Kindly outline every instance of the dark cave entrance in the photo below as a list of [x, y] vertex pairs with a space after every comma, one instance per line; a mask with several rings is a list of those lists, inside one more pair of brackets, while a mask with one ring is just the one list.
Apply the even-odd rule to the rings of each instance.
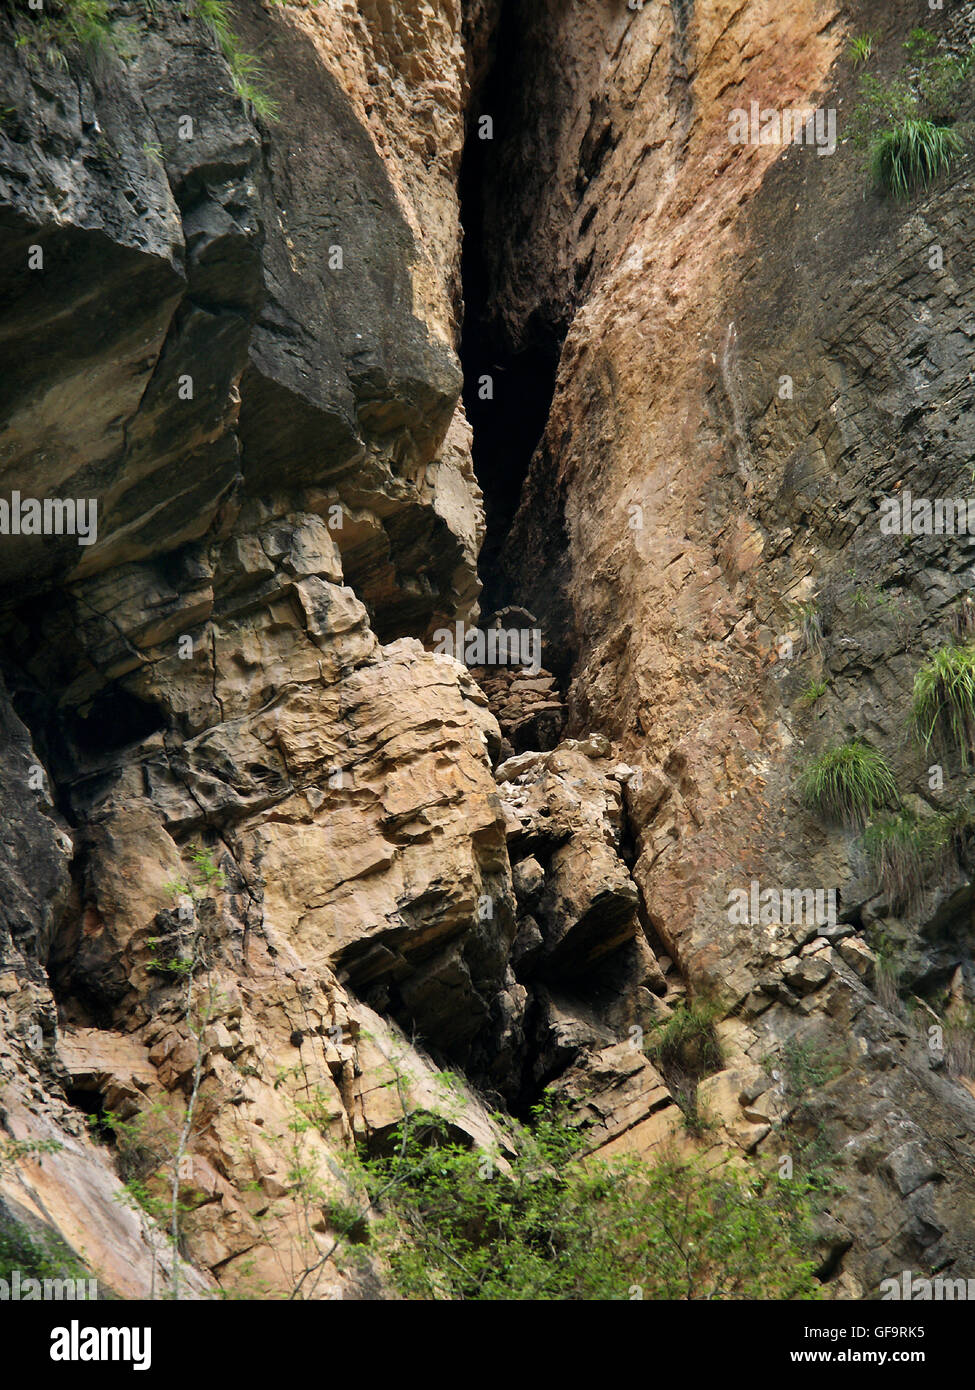
[[[502, 566], [502, 551], [521, 499], [531, 459], [544, 432], [554, 393], [556, 374], [567, 325], [553, 324], [539, 306], [515, 343], [496, 303], [502, 261], [499, 226], [515, 227], [514, 209], [505, 205], [506, 182], [501, 174], [517, 131], [518, 117], [511, 95], [521, 80], [518, 70], [523, 38], [520, 0], [504, 0], [490, 60], [481, 85], [473, 94], [459, 179], [460, 215], [463, 234], [461, 265], [464, 312], [460, 354], [464, 377], [463, 403], [473, 431], [473, 465], [484, 498], [486, 535], [479, 559], [482, 617], [507, 604], [531, 604]], [[480, 117], [493, 119], [493, 139], [480, 138]]]

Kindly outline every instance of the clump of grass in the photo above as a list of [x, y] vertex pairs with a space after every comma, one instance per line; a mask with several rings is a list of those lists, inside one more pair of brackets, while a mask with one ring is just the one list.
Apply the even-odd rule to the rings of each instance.
[[953, 853], [958, 830], [955, 817], [944, 814], [918, 815], [906, 807], [879, 818], [865, 829], [863, 838], [864, 846], [879, 886], [887, 895], [894, 913], [914, 906], [934, 877], [947, 866]]
[[912, 721], [914, 732], [927, 750], [934, 744], [959, 754], [964, 768], [968, 765], [975, 733], [975, 644], [963, 645], [950, 644], [933, 653], [920, 668], [915, 677], [912, 700]]
[[896, 785], [890, 768], [880, 753], [861, 740], [855, 739], [826, 750], [808, 764], [800, 776], [800, 793], [808, 806], [841, 823], [862, 826], [879, 810], [897, 801]]
[[871, 171], [876, 182], [895, 198], [907, 198], [914, 192], [932, 183], [939, 175], [948, 171], [954, 159], [964, 148], [962, 137], [953, 127], [939, 125], [924, 119], [908, 118], [879, 135], [872, 144], [870, 154]]
[[251, 105], [258, 115], [267, 120], [276, 120], [279, 110], [278, 103], [263, 90], [264, 70], [258, 58], [242, 48], [230, 22], [227, 0], [197, 0], [196, 6], [198, 15], [212, 30], [228, 65], [235, 91], [243, 103]]
[[[116, 40], [112, 30], [109, 0], [47, 0], [43, 11], [29, 13], [29, 27], [20, 31], [14, 41], [14, 47], [25, 49], [29, 60], [35, 64], [42, 53], [49, 66], [67, 69], [69, 65], [68, 53], [82, 49], [87, 53], [97, 53], [115, 45]], [[23, 4], [16, 9], [26, 9]]]
[[951, 627], [955, 645], [965, 645], [971, 642], [975, 634], [975, 604], [969, 596], [964, 595], [951, 613]]
[[828, 688], [828, 682], [824, 679], [819, 680], [811, 679], [801, 693], [799, 698], [801, 702], [808, 705], [812, 705], [825, 694]]
[[691, 1004], [681, 1003], [675, 1008], [673, 1014], [650, 1035], [647, 1045], [647, 1052], [650, 1057], [665, 1063], [678, 1063], [690, 1069], [700, 1070], [703, 1074], [721, 1067], [723, 1060], [714, 1025], [722, 1014], [718, 1006], [708, 1001], [697, 1001]]
[[700, 1080], [723, 1067], [723, 1054], [714, 1026], [722, 1014], [719, 1006], [709, 1001], [699, 1000], [691, 1004], [680, 1003], [669, 1019], [657, 1027], [647, 1040], [646, 1053], [658, 1066], [683, 1115], [687, 1128], [691, 1133], [700, 1134], [711, 1125], [709, 1119], [698, 1107], [697, 1087]]
[[871, 32], [853, 37], [850, 41], [848, 48], [848, 55], [854, 69], [866, 63], [873, 56], [875, 49], [876, 36]]
[[801, 639], [806, 650], [812, 653], [819, 653], [823, 646], [823, 632], [822, 619], [815, 599], [796, 602], [790, 605], [790, 616], [799, 625]]
[[975, 1079], [975, 1020], [969, 1010], [963, 1019], [950, 1022], [945, 1026], [943, 1044], [945, 1068], [947, 1075], [955, 1079]]
[[882, 950], [878, 950], [874, 981], [874, 991], [881, 1006], [896, 1017], [903, 1017], [905, 1012], [903, 1003], [900, 996], [903, 974], [903, 966], [898, 955]]

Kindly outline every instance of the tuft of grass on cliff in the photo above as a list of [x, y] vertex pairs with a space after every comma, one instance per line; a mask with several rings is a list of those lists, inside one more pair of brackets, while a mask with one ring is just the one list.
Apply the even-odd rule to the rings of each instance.
[[877, 137], [871, 149], [871, 167], [875, 180], [893, 197], [906, 198], [934, 181], [940, 174], [948, 172], [955, 157], [963, 151], [964, 143], [958, 131], [951, 127], [938, 126], [929, 121], [908, 119]]
[[200, 18], [212, 31], [230, 70], [235, 91], [241, 101], [252, 106], [257, 115], [269, 121], [278, 118], [279, 105], [264, 89], [265, 73], [257, 56], [243, 49], [234, 31], [231, 20], [231, 8], [227, 0], [196, 0], [196, 11]]
[[831, 819], [844, 824], [862, 827], [875, 813], [898, 800], [893, 774], [882, 755], [861, 739], [854, 739], [826, 750], [811, 761], [802, 772], [799, 784], [801, 796], [806, 805]]
[[906, 807], [880, 817], [866, 828], [863, 838], [864, 846], [879, 885], [889, 898], [891, 907], [896, 912], [915, 904], [924, 890], [950, 862], [959, 830], [958, 818], [947, 814], [918, 815]]
[[958, 754], [964, 767], [969, 763], [975, 738], [975, 645], [949, 644], [930, 655], [916, 674], [912, 694], [912, 724], [914, 732], [927, 751], [933, 746]]
[[[42, 11], [32, 11], [25, 0], [0, 0], [12, 14], [23, 16], [14, 42], [17, 47], [26, 48], [31, 57], [42, 56], [49, 65], [67, 68], [72, 52], [101, 52], [117, 47], [121, 30], [131, 32], [131, 26], [113, 27], [112, 0], [47, 0]], [[265, 89], [266, 75], [258, 57], [242, 46], [233, 26], [233, 11], [229, 0], [193, 0], [193, 13], [212, 33], [229, 68], [234, 89], [239, 99], [264, 120], [275, 120], [278, 114], [278, 104]], [[153, 17], [161, 0], [143, 0], [147, 13]], [[270, 0], [277, 5], [284, 0]]]
[[[968, 144], [966, 128], [958, 125], [960, 107], [969, 87], [975, 65], [975, 43], [959, 54], [947, 49], [932, 31], [916, 27], [903, 45], [905, 62], [889, 79], [865, 72], [859, 82], [859, 100], [851, 116], [849, 130], [855, 144], [867, 150], [870, 172], [877, 186], [889, 195], [902, 200], [926, 187], [949, 169]], [[855, 66], [862, 65], [874, 54], [872, 45], [869, 52], [850, 53]]]

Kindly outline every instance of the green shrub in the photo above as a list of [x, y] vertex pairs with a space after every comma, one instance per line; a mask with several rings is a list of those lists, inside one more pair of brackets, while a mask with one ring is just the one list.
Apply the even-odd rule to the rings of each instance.
[[954, 751], [960, 755], [963, 766], [967, 766], [975, 733], [975, 645], [952, 645], [941, 648], [927, 659], [915, 676], [912, 701], [912, 720], [914, 731], [927, 750], [934, 744], [947, 751]]
[[879, 818], [867, 827], [863, 835], [864, 846], [879, 885], [888, 896], [892, 910], [896, 912], [914, 905], [933, 878], [946, 867], [952, 856], [957, 832], [955, 818], [944, 814], [919, 815], [903, 808]]
[[898, 799], [893, 775], [881, 754], [858, 738], [823, 752], [804, 769], [800, 779], [800, 793], [808, 806], [841, 823], [861, 826], [880, 809]]
[[[829, 1082], [841, 1074], [843, 1067], [842, 1059], [835, 1053], [825, 1052], [818, 1044], [793, 1037], [787, 1040], [781, 1049], [781, 1063], [783, 1075], [783, 1086], [787, 1095], [796, 1100], [805, 1100], [811, 1092], [821, 1091]], [[771, 1068], [773, 1060], [767, 1058], [766, 1065]]]
[[970, 77], [975, 61], [975, 45], [970, 45], [962, 54], [955, 54], [944, 47], [936, 34], [923, 28], [915, 28], [904, 43], [904, 49], [908, 56], [908, 74], [917, 98], [919, 110], [934, 121], [949, 124], [956, 118], [961, 86]]
[[954, 158], [963, 151], [964, 143], [958, 131], [949, 126], [940, 126], [928, 121], [910, 118], [879, 135], [872, 144], [870, 156], [872, 174], [878, 184], [894, 197], [903, 198], [933, 182], [940, 174], [948, 171]]
[[393, 1286], [406, 1298], [480, 1300], [628, 1300], [638, 1291], [642, 1299], [815, 1299], [821, 1295], [814, 1274], [813, 1211], [807, 1182], [727, 1169], [707, 1171], [702, 1162], [668, 1155], [654, 1165], [638, 1159], [581, 1159], [582, 1138], [576, 1131], [543, 1113], [535, 1113], [533, 1126], [515, 1126], [516, 1155], [507, 1166], [485, 1164], [485, 1155], [429, 1131], [422, 1137], [408, 1126], [386, 1157], [365, 1160], [368, 1186], [385, 1217], [375, 1224], [374, 1247], [383, 1257]]

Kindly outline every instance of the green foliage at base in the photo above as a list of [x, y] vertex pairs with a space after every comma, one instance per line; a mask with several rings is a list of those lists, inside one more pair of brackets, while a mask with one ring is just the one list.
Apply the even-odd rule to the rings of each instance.
[[934, 744], [960, 755], [963, 766], [967, 766], [975, 736], [975, 645], [952, 645], [941, 648], [929, 657], [915, 676], [912, 699], [912, 720], [914, 732], [927, 750]]
[[[19, 1270], [22, 1278], [78, 1280], [89, 1276], [67, 1245], [50, 1232], [33, 1235], [23, 1225], [0, 1212], [0, 1277], [9, 1281], [14, 1270]], [[44, 1156], [58, 1153], [64, 1146], [55, 1139], [34, 1140], [19, 1140], [3, 1135], [0, 1139], [0, 1173], [15, 1171], [22, 1162], [43, 1163]]]
[[800, 776], [800, 792], [806, 804], [830, 818], [848, 824], [861, 826], [879, 810], [897, 800], [896, 786], [890, 769], [881, 754], [859, 739], [854, 739], [826, 751], [811, 761]]
[[669, 1155], [653, 1165], [637, 1159], [606, 1161], [578, 1158], [583, 1141], [576, 1131], [539, 1111], [532, 1127], [519, 1127], [510, 1172], [436, 1133], [407, 1130], [389, 1157], [366, 1160], [367, 1183], [384, 1217], [374, 1235], [394, 1287], [406, 1298], [444, 1300], [815, 1299], [821, 1295], [813, 1270], [809, 1185], [727, 1168], [708, 1172], [700, 1161]]
[[0, 1220], [0, 1279], [11, 1281], [14, 1271], [19, 1271], [22, 1280], [32, 1278], [41, 1280], [50, 1279], [79, 1281], [90, 1277], [89, 1272], [77, 1259], [69, 1248], [52, 1234], [33, 1235], [20, 1223]]

